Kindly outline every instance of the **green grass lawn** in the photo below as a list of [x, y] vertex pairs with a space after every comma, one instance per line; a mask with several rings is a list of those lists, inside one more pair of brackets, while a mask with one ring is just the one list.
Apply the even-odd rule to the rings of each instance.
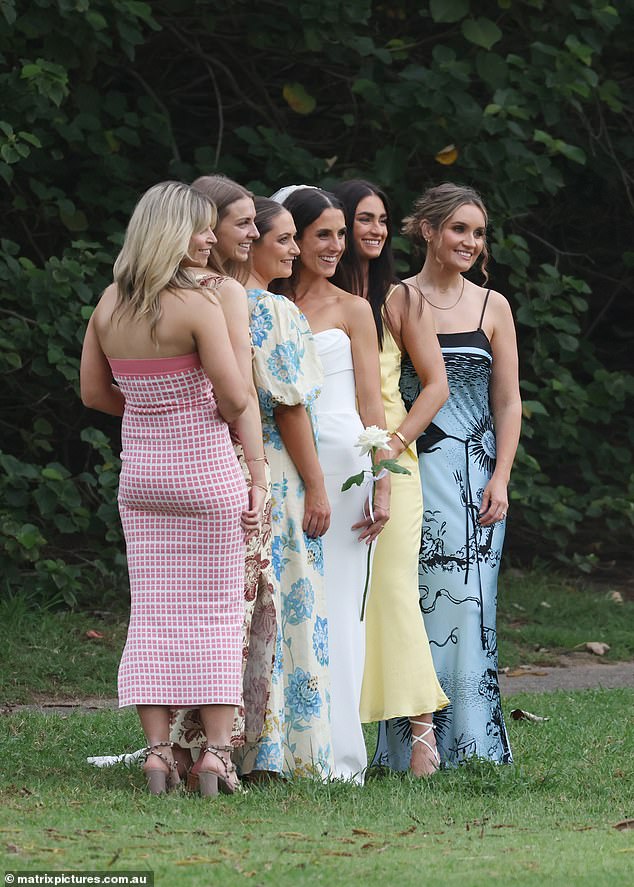
[[551, 577], [539, 573], [511, 570], [501, 574], [498, 597], [498, 623], [499, 667], [512, 666], [524, 663], [558, 664], [560, 655], [573, 652], [587, 641], [602, 641], [610, 645], [610, 651], [602, 658], [608, 661], [634, 661], [634, 601], [615, 602], [604, 589], [599, 589], [557, 576]]
[[[20, 598], [0, 602], [0, 620], [6, 640], [0, 648], [0, 704], [32, 702], [44, 698], [115, 697], [117, 666], [126, 635], [127, 612], [104, 613], [34, 612]], [[500, 581], [498, 619], [499, 667], [530, 663], [555, 663], [561, 655], [588, 641], [606, 641], [611, 648], [604, 658], [611, 661], [634, 659], [634, 601], [615, 603], [605, 593], [561, 578], [528, 572], [524, 574], [512, 570], [502, 574]], [[89, 639], [86, 634], [91, 631], [98, 631], [104, 637]]]
[[[504, 767], [475, 763], [421, 782], [395, 774], [370, 779], [364, 788], [342, 784], [318, 785], [304, 780], [252, 789], [246, 795], [208, 799], [177, 792], [159, 798], [147, 796], [139, 768], [94, 769], [85, 763], [86, 755], [137, 748], [143, 741], [134, 712], [66, 716], [17, 713], [0, 718], [0, 849], [5, 870], [67, 869], [72, 871], [146, 869], [154, 871], [157, 887], [259, 885], [348, 885], [359, 884], [480, 887], [491, 883], [553, 887], [619, 887], [631, 884], [634, 867], [634, 830], [617, 830], [615, 824], [634, 815], [634, 689], [515, 696], [504, 703], [516, 764]], [[508, 712], [518, 705], [551, 719], [539, 725], [513, 721]]]

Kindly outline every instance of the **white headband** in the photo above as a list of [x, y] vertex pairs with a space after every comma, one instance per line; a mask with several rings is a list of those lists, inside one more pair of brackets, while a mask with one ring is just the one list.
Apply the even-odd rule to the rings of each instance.
[[303, 184], [293, 185], [285, 186], [279, 189], [273, 194], [271, 195], [270, 199], [281, 204], [284, 204], [285, 200], [294, 192], [301, 189], [311, 189], [320, 190], [314, 186]]

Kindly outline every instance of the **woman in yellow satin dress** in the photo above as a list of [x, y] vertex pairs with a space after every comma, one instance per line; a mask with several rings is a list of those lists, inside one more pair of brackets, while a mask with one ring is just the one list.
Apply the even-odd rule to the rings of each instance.
[[[390, 518], [377, 542], [366, 614], [366, 657], [360, 710], [363, 723], [399, 718], [412, 740], [410, 770], [417, 776], [431, 775], [439, 766], [432, 715], [450, 704], [436, 677], [419, 603], [418, 564], [423, 507], [415, 442], [449, 395], [445, 370], [430, 310], [425, 311], [419, 295], [396, 280], [390, 244], [392, 229], [386, 194], [367, 181], [351, 180], [332, 189], [344, 206], [348, 235], [346, 252], [338, 268], [335, 282], [344, 289], [367, 299], [372, 306], [381, 348], [381, 385], [391, 448], [409, 474], [391, 474]], [[402, 353], [409, 354], [424, 388], [408, 414], [399, 391]]]

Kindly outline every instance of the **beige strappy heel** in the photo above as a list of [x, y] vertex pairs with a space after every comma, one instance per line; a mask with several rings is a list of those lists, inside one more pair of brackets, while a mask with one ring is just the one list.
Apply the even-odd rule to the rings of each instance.
[[220, 791], [226, 794], [233, 794], [241, 790], [241, 785], [237, 775], [236, 768], [229, 756], [232, 750], [230, 745], [225, 746], [209, 745], [201, 750], [202, 755], [208, 752], [220, 761], [224, 771], [223, 775], [214, 771], [202, 769], [198, 771], [198, 776], [201, 796], [214, 796]]
[[180, 779], [177, 768], [177, 764], [174, 758], [170, 759], [158, 749], [163, 748], [172, 748], [173, 743], [168, 741], [163, 741], [150, 746], [144, 750], [146, 754], [146, 761], [152, 755], [157, 757], [166, 764], [168, 768], [167, 772], [162, 769], [153, 768], [145, 771], [149, 794], [158, 795], [171, 790], [180, 783]]
[[[419, 735], [415, 735], [412, 730], [412, 746], [417, 742], [426, 746], [432, 754], [435, 765], [435, 773], [440, 767], [440, 757], [437, 748], [433, 746], [427, 741], [426, 737], [436, 729], [436, 725], [432, 722], [427, 722], [411, 719], [409, 724], [428, 727], [425, 731]], [[423, 775], [434, 775], [433, 774], [420, 774]]]

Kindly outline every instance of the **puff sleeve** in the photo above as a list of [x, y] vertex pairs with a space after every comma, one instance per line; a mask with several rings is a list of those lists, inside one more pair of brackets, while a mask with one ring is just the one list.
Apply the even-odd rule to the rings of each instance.
[[254, 352], [253, 363], [254, 379], [263, 413], [271, 415], [277, 405], [293, 406], [300, 404], [310, 408], [320, 393], [323, 380], [323, 372], [309, 325], [305, 317], [293, 303], [282, 295], [274, 294], [261, 290], [249, 290], [250, 327]]

